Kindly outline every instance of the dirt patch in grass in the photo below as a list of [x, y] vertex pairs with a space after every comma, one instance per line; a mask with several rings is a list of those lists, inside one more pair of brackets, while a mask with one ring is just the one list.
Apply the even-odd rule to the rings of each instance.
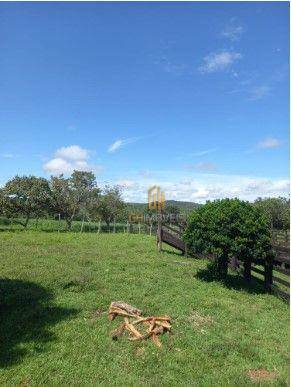
[[271, 380], [276, 378], [277, 374], [276, 372], [272, 372], [262, 369], [258, 369], [254, 370], [250, 370], [247, 372], [247, 376], [253, 381], [259, 383], [262, 381], [267, 380]]
[[188, 320], [195, 329], [199, 329], [212, 325], [214, 321], [213, 319], [214, 318], [209, 315], [204, 316], [199, 314], [198, 312], [193, 312], [188, 318]]
[[141, 347], [140, 347], [138, 348], [137, 348], [135, 352], [135, 356], [140, 357], [144, 355], [145, 353], [145, 348]]
[[95, 319], [106, 313], [106, 310], [104, 310], [100, 308], [99, 309], [93, 310], [91, 316], [92, 319]]
[[107, 311], [103, 309], [99, 308], [94, 310], [90, 313], [90, 314], [87, 319], [87, 321], [90, 325], [94, 325], [98, 319], [107, 313]]

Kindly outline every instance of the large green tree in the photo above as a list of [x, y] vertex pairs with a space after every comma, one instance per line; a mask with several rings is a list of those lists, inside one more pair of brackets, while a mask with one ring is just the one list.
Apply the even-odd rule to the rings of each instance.
[[60, 214], [62, 218], [66, 221], [68, 230], [71, 229], [73, 219], [82, 211], [83, 215], [86, 211], [90, 211], [93, 205], [97, 206], [98, 199], [100, 190], [97, 186], [96, 180], [94, 174], [91, 172], [74, 171], [70, 178], [66, 178], [62, 175], [55, 177], [52, 176], [50, 181], [51, 195], [52, 198], [51, 205], [52, 212]]
[[33, 217], [38, 217], [49, 211], [50, 201], [51, 197], [50, 192], [50, 188], [47, 180], [43, 178], [39, 178], [34, 176], [16, 176], [8, 181], [5, 185], [0, 194], [1, 210], [2, 215], [13, 220], [15, 222], [20, 224], [25, 228], [27, 227], [29, 220]]
[[215, 258], [215, 269], [218, 277], [225, 277], [227, 273], [228, 263], [229, 259], [234, 256], [243, 261], [253, 261], [259, 258], [265, 259], [271, 255], [271, 235], [267, 220], [262, 211], [249, 203], [238, 199], [223, 199], [221, 200], [209, 201], [204, 205], [198, 208], [191, 214], [188, 226], [185, 232], [184, 238], [188, 248], [198, 253], [207, 253], [214, 254]]

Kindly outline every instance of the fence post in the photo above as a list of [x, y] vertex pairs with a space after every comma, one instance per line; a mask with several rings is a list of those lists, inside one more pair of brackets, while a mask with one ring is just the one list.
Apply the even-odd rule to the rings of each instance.
[[113, 231], [115, 234], [116, 232], [116, 221], [114, 218]]
[[251, 261], [252, 260], [248, 259], [244, 261], [244, 277], [246, 281], [250, 282], [251, 280]]
[[101, 229], [101, 220], [99, 220], [98, 229], [98, 235], [100, 233]]
[[58, 232], [60, 232], [61, 219], [61, 215], [59, 212], [58, 216], [59, 220], [58, 225]]
[[161, 252], [162, 250], [162, 227], [161, 220], [159, 220], [158, 223], [157, 237], [157, 241], [158, 251]]
[[128, 234], [130, 230], [129, 229], [129, 221], [127, 221], [127, 232]]

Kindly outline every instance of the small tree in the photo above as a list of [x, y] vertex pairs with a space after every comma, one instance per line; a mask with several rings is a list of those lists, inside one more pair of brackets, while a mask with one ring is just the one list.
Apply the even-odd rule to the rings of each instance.
[[106, 224], [109, 230], [110, 223], [114, 220], [123, 216], [126, 210], [125, 204], [122, 199], [122, 194], [120, 186], [109, 187], [111, 186], [106, 186], [103, 191], [103, 193], [100, 198], [97, 209], [96, 209], [100, 217]]
[[9, 180], [1, 191], [0, 199], [1, 201], [1, 211], [4, 216], [8, 218], [13, 219], [16, 223], [20, 224], [25, 228], [27, 227], [29, 220], [33, 217], [37, 217], [43, 214], [49, 210], [50, 200], [50, 190], [48, 182], [46, 179], [33, 176], [15, 176], [13, 179]]
[[228, 262], [229, 258], [235, 256], [243, 261], [254, 260], [261, 258], [266, 259], [271, 253], [271, 235], [267, 220], [263, 213], [258, 209], [249, 203], [236, 199], [222, 199], [207, 203], [201, 207], [197, 208], [190, 216], [189, 223], [184, 236], [187, 246], [195, 252], [200, 253], [209, 253], [215, 255], [215, 270], [218, 277], [222, 278], [226, 276], [228, 267]]
[[91, 172], [74, 171], [70, 178], [64, 178], [63, 174], [58, 177], [51, 177], [50, 185], [51, 187], [52, 203], [51, 210], [55, 213], [59, 213], [66, 221], [68, 230], [71, 230], [72, 222], [76, 215], [81, 211], [84, 213], [90, 210], [93, 200], [97, 200], [100, 191], [97, 186], [94, 174]]

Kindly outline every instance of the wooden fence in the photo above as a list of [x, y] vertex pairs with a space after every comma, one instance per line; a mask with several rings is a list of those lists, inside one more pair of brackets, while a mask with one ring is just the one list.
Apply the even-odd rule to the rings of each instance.
[[251, 262], [243, 262], [239, 260], [233, 259], [229, 265], [231, 269], [236, 270], [243, 268], [243, 276], [248, 283], [253, 277], [256, 280], [263, 279], [265, 288], [267, 292], [272, 293], [276, 293], [285, 299], [289, 301], [290, 293], [290, 262], [289, 257], [290, 253], [290, 249], [286, 247], [285, 248], [276, 246], [273, 247], [276, 253], [276, 255], [272, 262], [266, 262], [263, 260], [259, 260], [255, 263]]
[[[289, 301], [290, 293], [290, 250], [289, 243], [286, 236], [284, 236], [284, 241], [276, 239], [274, 239], [273, 248], [275, 255], [273, 259], [269, 260], [256, 260], [256, 262], [252, 262], [251, 260], [243, 262], [234, 257], [229, 263], [230, 268], [236, 271], [243, 268], [243, 275], [246, 281], [250, 282], [252, 278], [257, 280], [262, 278], [266, 291], [270, 293], [276, 293], [285, 299]], [[163, 242], [180, 250], [183, 254], [187, 253], [187, 247], [182, 239], [183, 229], [183, 225], [177, 225], [159, 224], [157, 231], [157, 237], [158, 247], [161, 252]], [[193, 256], [202, 259], [207, 259], [212, 260], [216, 257], [209, 255], [193, 253]]]

